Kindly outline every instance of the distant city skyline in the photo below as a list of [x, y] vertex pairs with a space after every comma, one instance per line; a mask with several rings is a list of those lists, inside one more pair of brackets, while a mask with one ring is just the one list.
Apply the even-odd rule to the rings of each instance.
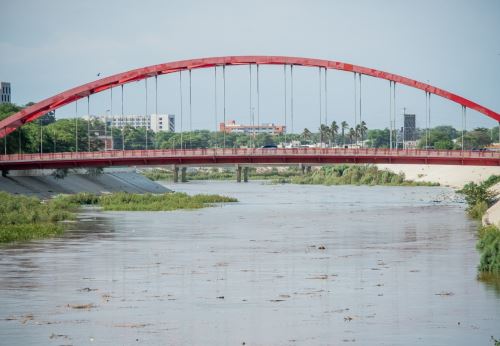
[[[500, 1], [421, 1], [417, 2], [379, 1], [284, 1], [266, 2], [258, 0], [250, 4], [236, 1], [173, 1], [166, 5], [162, 0], [143, 3], [120, 1], [75, 3], [57, 0], [45, 3], [33, 1], [6, 2], [0, 15], [2, 62], [0, 66], [0, 80], [11, 82], [12, 102], [19, 104], [38, 101], [81, 84], [134, 68], [171, 61], [202, 57], [228, 55], [284, 55], [326, 59], [358, 64], [399, 74], [449, 90], [499, 112], [500, 108], [500, 43], [497, 36], [500, 31]], [[214, 130], [222, 120], [222, 80], [219, 72], [217, 120], [214, 113], [213, 69], [192, 71], [192, 128]], [[306, 127], [315, 130], [319, 127], [318, 70], [311, 68], [296, 68], [294, 97], [295, 133]], [[283, 80], [283, 67], [262, 66], [260, 77], [260, 123], [284, 123]], [[249, 124], [251, 116], [248, 88], [248, 66], [226, 68], [226, 118]], [[336, 71], [328, 71], [328, 120], [354, 122], [352, 74]], [[370, 129], [388, 127], [389, 99], [389, 83], [366, 77], [363, 81], [363, 117]], [[178, 129], [180, 124], [179, 79], [178, 74], [159, 77], [158, 113], [176, 113]], [[402, 123], [403, 107], [416, 116], [416, 126], [424, 127], [425, 93], [398, 86], [397, 104], [399, 127]], [[460, 106], [433, 95], [431, 125], [448, 124], [461, 128]], [[144, 97], [144, 81], [125, 85], [125, 114], [144, 114], [146, 109]], [[103, 114], [110, 108], [108, 91], [91, 96], [91, 114]], [[188, 72], [183, 74], [183, 128], [189, 130]], [[479, 126], [493, 127], [495, 122], [476, 112], [468, 111], [468, 128]], [[148, 113], [155, 113], [154, 78], [148, 81]], [[75, 117], [74, 104], [56, 111], [58, 117]], [[116, 89], [112, 107], [115, 115], [120, 107], [120, 91]], [[79, 117], [87, 112], [85, 100], [79, 102]]]

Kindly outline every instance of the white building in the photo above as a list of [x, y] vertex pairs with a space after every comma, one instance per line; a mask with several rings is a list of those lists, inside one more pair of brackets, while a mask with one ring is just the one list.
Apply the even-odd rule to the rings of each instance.
[[9, 103], [11, 103], [11, 84], [8, 82], [0, 82], [0, 104]]
[[[103, 122], [106, 122], [109, 127], [118, 128], [122, 128], [128, 126], [136, 128], [146, 128], [155, 132], [175, 132], [175, 115], [171, 114], [152, 114], [150, 115], [113, 115], [89, 116], [92, 118], [97, 119]], [[89, 117], [87, 116], [83, 118], [89, 119]]]

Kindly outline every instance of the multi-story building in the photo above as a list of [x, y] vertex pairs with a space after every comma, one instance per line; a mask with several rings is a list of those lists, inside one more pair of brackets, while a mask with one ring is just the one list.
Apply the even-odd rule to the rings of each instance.
[[224, 123], [220, 123], [219, 127], [219, 131], [227, 133], [233, 133], [256, 134], [265, 133], [275, 135], [280, 134], [284, 134], [286, 130], [286, 127], [282, 125], [278, 125], [271, 123], [272, 124], [250, 125], [246, 125], [238, 124], [234, 120]]
[[146, 128], [155, 132], [175, 132], [175, 115], [171, 114], [153, 114], [149, 115], [112, 115], [90, 116], [90, 118], [95, 118], [103, 122], [106, 122], [109, 127], [122, 128], [128, 126], [136, 128]]
[[0, 82], [0, 104], [9, 103], [11, 103], [11, 84], [8, 82]]

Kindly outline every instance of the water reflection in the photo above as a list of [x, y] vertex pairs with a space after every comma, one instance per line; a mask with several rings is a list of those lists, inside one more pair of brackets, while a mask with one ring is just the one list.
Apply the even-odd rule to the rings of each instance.
[[174, 185], [175, 189], [191, 193], [220, 193], [237, 197], [240, 203], [192, 211], [162, 212], [101, 212], [88, 209], [63, 237], [0, 248], [0, 341], [10, 345], [67, 344], [166, 344], [201, 344], [220, 345], [249, 344], [266, 345], [359, 343], [364, 344], [487, 344], [498, 329], [500, 310], [498, 294], [476, 279], [475, 223], [465, 217], [463, 205], [450, 190], [442, 188], [340, 187], [247, 184], [203, 182]]

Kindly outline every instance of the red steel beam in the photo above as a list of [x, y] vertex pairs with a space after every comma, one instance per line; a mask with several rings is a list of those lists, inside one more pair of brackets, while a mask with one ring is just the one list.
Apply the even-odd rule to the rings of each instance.
[[344, 163], [359, 164], [422, 164], [492, 166], [500, 166], [500, 152], [467, 152], [448, 150], [406, 150], [372, 149], [269, 149], [189, 149], [187, 150], [140, 150], [79, 153], [16, 154], [4, 156], [0, 156], [0, 170], [46, 169], [121, 166], [164, 165], [194, 165], [198, 166], [209, 165], [260, 164], [296, 164], [301, 163], [315, 165]]
[[352, 64], [334, 61], [308, 58], [279, 56], [227, 56], [223, 57], [216, 57], [195, 59], [171, 62], [139, 68], [107, 77], [73, 88], [39, 102], [5, 119], [0, 122], [0, 139], [24, 124], [33, 121], [51, 111], [92, 94], [104, 91], [110, 88], [151, 77], [181, 71], [227, 65], [245, 65], [249, 64], [268, 65], [290, 65], [327, 68], [357, 73], [391, 81], [428, 92], [452, 101], [466, 107], [477, 111], [495, 120], [500, 122], [500, 114], [492, 110], [451, 92], [405, 77], [387, 72]]

